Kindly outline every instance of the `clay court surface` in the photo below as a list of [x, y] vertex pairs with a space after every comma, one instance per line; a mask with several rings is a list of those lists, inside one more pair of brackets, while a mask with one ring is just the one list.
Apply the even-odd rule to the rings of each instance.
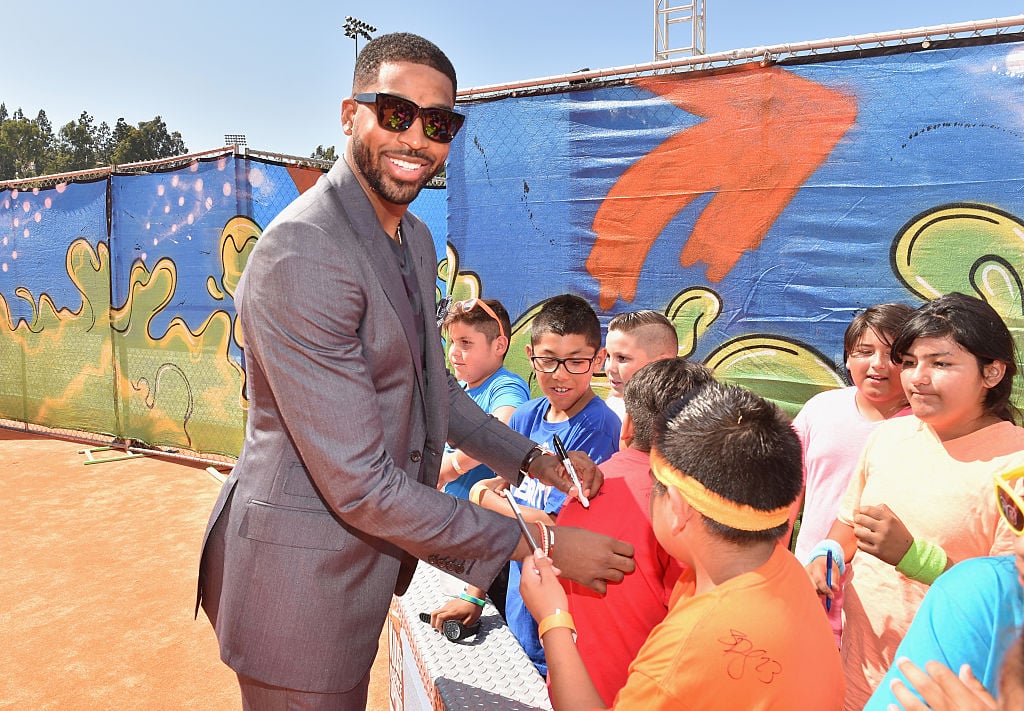
[[[0, 428], [0, 683], [0, 709], [84, 709], [211, 709], [233, 711], [241, 708], [234, 674], [219, 661], [216, 639], [203, 614], [193, 620], [199, 550], [205, 525], [221, 484], [202, 466], [152, 456], [84, 466], [86, 444]], [[388, 707], [388, 676], [385, 632], [371, 685], [369, 709], [382, 711]]]

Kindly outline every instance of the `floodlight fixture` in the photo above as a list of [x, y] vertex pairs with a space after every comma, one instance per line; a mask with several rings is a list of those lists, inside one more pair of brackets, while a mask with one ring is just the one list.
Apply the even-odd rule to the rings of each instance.
[[224, 134], [225, 145], [243, 146], [247, 145], [246, 134]]
[[377, 28], [363, 21], [351, 16], [346, 16], [344, 26], [345, 36], [355, 40], [355, 53], [357, 58], [359, 53], [358, 44], [358, 40], [360, 36], [368, 41], [372, 39], [371, 33], [377, 32]]

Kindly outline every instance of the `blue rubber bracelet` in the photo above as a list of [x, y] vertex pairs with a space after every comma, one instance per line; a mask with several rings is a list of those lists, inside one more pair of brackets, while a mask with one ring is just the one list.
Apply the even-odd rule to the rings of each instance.
[[840, 575], [845, 574], [846, 566], [842, 546], [836, 541], [832, 539], [824, 539], [815, 546], [809, 553], [805, 564], [809, 564], [817, 558], [827, 556], [828, 552], [831, 551], [834, 559], [838, 566]]

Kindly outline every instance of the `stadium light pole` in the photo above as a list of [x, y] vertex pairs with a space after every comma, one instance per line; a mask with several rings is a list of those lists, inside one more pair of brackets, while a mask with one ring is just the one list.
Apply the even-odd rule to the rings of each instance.
[[344, 26], [346, 36], [355, 40], [355, 55], [358, 59], [358, 39], [361, 36], [368, 41], [372, 39], [371, 33], [375, 33], [377, 28], [356, 18], [350, 16], [346, 16]]

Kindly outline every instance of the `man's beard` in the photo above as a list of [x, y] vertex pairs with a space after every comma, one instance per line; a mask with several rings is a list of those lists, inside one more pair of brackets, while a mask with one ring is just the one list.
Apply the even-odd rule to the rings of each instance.
[[351, 137], [355, 167], [372, 189], [388, 202], [400, 205], [406, 205], [412, 202], [418, 195], [422, 189], [438, 171], [434, 171], [425, 177], [417, 183], [411, 183], [394, 180], [380, 169], [379, 163], [371, 153], [369, 148], [355, 135]]

